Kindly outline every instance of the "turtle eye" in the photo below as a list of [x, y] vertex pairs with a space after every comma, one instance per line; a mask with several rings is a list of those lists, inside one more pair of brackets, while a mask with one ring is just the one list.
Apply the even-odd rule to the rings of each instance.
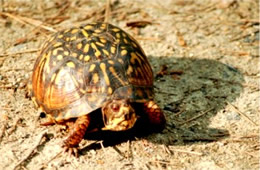
[[111, 107], [114, 112], [118, 112], [120, 107], [118, 104], [114, 103], [113, 103]]

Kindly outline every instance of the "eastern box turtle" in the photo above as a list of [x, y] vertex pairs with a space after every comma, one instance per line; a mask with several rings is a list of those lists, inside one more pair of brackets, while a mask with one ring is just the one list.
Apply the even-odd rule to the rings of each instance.
[[[132, 128], [139, 116], [146, 115], [152, 128], [159, 130], [163, 129], [165, 122], [165, 118], [163, 113], [159, 107], [154, 101], [153, 82], [153, 72], [144, 52], [135, 39], [119, 28], [110, 24], [104, 23], [92, 23], [64, 30], [53, 35], [43, 46], [39, 56], [36, 61], [33, 71], [32, 80], [32, 98], [35, 103], [41, 110], [47, 114], [49, 120], [42, 125], [50, 125], [55, 123], [69, 125], [69, 135], [64, 141], [63, 147], [68, 151], [76, 152], [78, 145], [87, 131], [92, 118], [91, 113], [100, 108], [102, 112], [104, 126], [102, 130], [120, 131]], [[135, 113], [139, 109], [143, 113]], [[72, 118], [75, 121], [71, 123]], [[137, 109], [136, 102], [139, 108]]]

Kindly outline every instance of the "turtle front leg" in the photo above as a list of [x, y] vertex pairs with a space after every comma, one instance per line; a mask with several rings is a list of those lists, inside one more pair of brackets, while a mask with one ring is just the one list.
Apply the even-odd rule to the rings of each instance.
[[85, 116], [78, 117], [73, 126], [70, 130], [68, 137], [64, 140], [63, 144], [63, 148], [64, 148], [66, 152], [69, 152], [69, 154], [73, 154], [76, 156], [78, 156], [78, 145], [81, 141], [83, 138], [88, 127], [90, 123], [90, 116], [88, 115], [83, 115]]
[[162, 131], [165, 126], [166, 120], [164, 114], [158, 105], [153, 101], [149, 101], [145, 103], [144, 102], [144, 106], [143, 108], [145, 113], [147, 114], [149, 123], [153, 126], [151, 128], [156, 131]]

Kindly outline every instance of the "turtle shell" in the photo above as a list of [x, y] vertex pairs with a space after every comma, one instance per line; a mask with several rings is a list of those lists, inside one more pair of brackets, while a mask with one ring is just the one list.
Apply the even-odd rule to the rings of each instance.
[[53, 117], [56, 121], [60, 121], [81, 116], [89, 113], [103, 106], [106, 101], [117, 99], [126, 99], [132, 102], [144, 102], [153, 98], [153, 73], [151, 67], [143, 50], [134, 38], [119, 28], [110, 24], [104, 23], [92, 23], [64, 30], [53, 35], [43, 46], [39, 56], [36, 61], [33, 72], [32, 79], [32, 95], [38, 106], [45, 112]]

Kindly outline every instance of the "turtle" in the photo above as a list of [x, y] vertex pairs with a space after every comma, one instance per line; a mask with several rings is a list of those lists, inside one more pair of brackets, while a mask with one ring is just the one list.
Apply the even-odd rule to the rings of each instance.
[[[78, 151], [79, 144], [88, 130], [90, 124], [93, 120], [92, 114], [98, 109], [102, 111], [103, 128], [100, 130], [120, 131], [124, 131], [132, 128], [140, 117], [146, 116], [151, 127], [159, 131], [163, 130], [166, 120], [163, 112], [154, 100], [153, 72], [150, 64], [143, 50], [137, 41], [130, 35], [118, 27], [108, 23], [97, 22], [69, 28], [59, 31], [51, 36], [42, 46], [37, 59], [34, 65], [31, 82], [31, 95], [32, 99], [39, 110], [47, 115], [47, 121], [41, 124], [46, 126], [48, 125], [61, 124], [69, 127], [69, 131], [68, 136], [64, 139], [62, 147], [67, 151], [75, 153]], [[141, 112], [137, 114], [137, 109]]]

